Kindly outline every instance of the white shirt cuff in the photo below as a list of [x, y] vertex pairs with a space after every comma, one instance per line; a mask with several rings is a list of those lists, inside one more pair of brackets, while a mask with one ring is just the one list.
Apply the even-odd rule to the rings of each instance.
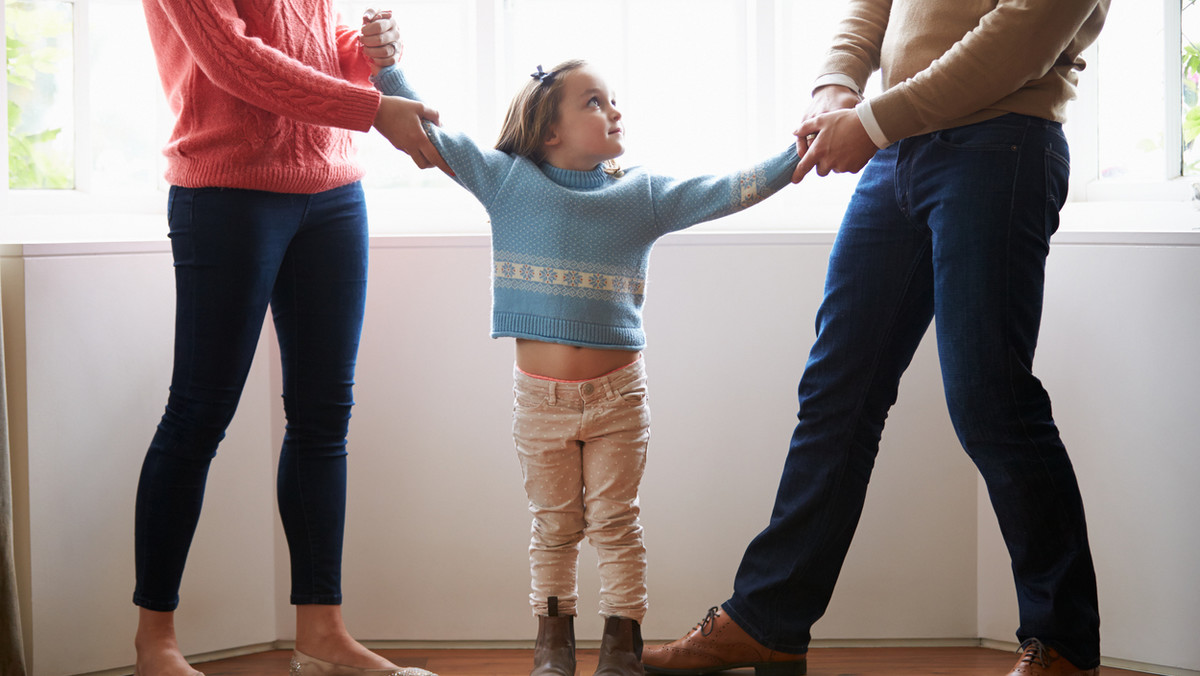
[[857, 105], [855, 109], [859, 119], [867, 133], [876, 146], [881, 149], [888, 147], [891, 143], [881, 129], [872, 111], [868, 100], [864, 100]]

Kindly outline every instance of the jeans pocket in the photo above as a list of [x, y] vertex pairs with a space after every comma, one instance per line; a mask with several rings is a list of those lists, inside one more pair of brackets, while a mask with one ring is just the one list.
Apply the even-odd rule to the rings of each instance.
[[514, 400], [513, 404], [514, 410], [531, 410], [540, 408], [547, 404], [547, 398], [543, 395], [539, 393], [537, 394], [518, 390], [514, 392]]
[[1059, 223], [1059, 213], [1065, 203], [1069, 190], [1070, 165], [1067, 158], [1055, 151], [1053, 147], [1048, 145], [1044, 159], [1045, 166], [1046, 222], [1046, 235], [1047, 239], [1057, 231]]
[[968, 151], [994, 151], [999, 150], [1016, 151], [1023, 142], [1029, 125], [1028, 121], [1022, 116], [1011, 114], [983, 122], [940, 130], [932, 134], [933, 141], [943, 148]]
[[640, 405], [645, 403], [648, 395], [648, 391], [646, 383], [642, 378], [618, 390], [618, 394], [624, 402], [635, 405]]

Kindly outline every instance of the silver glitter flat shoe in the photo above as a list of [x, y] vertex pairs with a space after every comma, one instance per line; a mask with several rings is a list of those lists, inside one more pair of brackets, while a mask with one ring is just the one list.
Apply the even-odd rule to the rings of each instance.
[[412, 667], [388, 668], [361, 668], [327, 662], [307, 655], [298, 651], [293, 651], [290, 666], [290, 676], [438, 676], [432, 672], [423, 669]]

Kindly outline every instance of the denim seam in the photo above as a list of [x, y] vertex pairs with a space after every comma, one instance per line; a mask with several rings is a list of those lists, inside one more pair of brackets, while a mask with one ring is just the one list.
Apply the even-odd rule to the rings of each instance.
[[[1029, 430], [1028, 422], [1022, 414], [1022, 408], [1016, 405], [1020, 400], [1015, 385], [1017, 375], [1015, 371], [1019, 358], [1011, 338], [1012, 316], [1006, 316], [1006, 325], [1010, 330], [1007, 340], [1007, 359], [1006, 370], [1010, 400], [1016, 412], [1024, 441], [1028, 448], [1034, 451], [1040, 467], [1049, 480], [1054, 481], [1054, 473], [1045, 463], [1045, 457], [1041, 450], [1041, 445], [1035, 441]], [[1052, 637], [1036, 636], [1017, 636], [1021, 641], [1031, 638], [1037, 638], [1052, 647], [1074, 664], [1080, 665], [1077, 653], [1073, 650], [1066, 648]], [[1061, 491], [1055, 486], [1050, 497], [1057, 506], [1060, 513], [1068, 512], [1060, 497]], [[1014, 224], [1010, 216], [1008, 231], [1009, 238], [1006, 242], [1006, 259], [1011, 262], [1012, 246], [1011, 240]], [[1011, 277], [1006, 279], [1006, 292], [1005, 305], [1006, 313], [1010, 312], [1012, 307], [1012, 296], [1009, 284]], [[1048, 208], [1049, 186], [1045, 182], [1049, 178], [1043, 177], [1047, 197], [1041, 201], [1044, 231], [1044, 210]], [[1014, 179], [1013, 199], [1014, 205], [1017, 198]], [[1018, 156], [1018, 171], [1022, 171], [1020, 158]], [[1042, 158], [1042, 168], [1046, 168], [1046, 159]], [[1031, 347], [1031, 352], [1036, 352], [1036, 342]], [[1012, 265], [1006, 265], [1006, 270], [1010, 270]], [[1015, 209], [1010, 209], [1010, 214], [1014, 213]], [[1021, 149], [1026, 145], [1022, 142]]]

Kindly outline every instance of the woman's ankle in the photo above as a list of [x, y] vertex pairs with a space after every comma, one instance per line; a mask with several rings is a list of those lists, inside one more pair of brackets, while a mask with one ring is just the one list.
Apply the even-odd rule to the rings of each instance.
[[297, 617], [296, 650], [307, 655], [332, 663], [361, 668], [397, 668], [394, 664], [368, 649], [352, 637], [346, 628], [342, 619], [340, 606], [296, 605]]

